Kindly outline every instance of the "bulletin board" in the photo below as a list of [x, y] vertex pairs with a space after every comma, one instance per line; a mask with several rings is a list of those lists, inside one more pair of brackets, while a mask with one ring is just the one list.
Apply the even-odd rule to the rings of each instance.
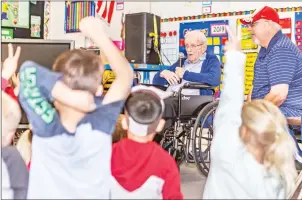
[[194, 30], [199, 30], [203, 32], [207, 38], [207, 42], [208, 46], [207, 48], [207, 52], [211, 54], [215, 54], [222, 63], [224, 63], [224, 59], [223, 46], [225, 42], [228, 38], [227, 39], [226, 25], [228, 25], [228, 20], [221, 20], [219, 21], [202, 21], [198, 22], [180, 23], [179, 32], [179, 52], [181, 52], [185, 54], [183, 55], [187, 55], [185, 48], [184, 39], [184, 35], [185, 35], [187, 31]]
[[296, 13], [295, 14], [295, 23], [294, 21], [295, 29], [295, 40], [298, 47], [302, 52], [302, 12], [298, 12]]
[[[44, 9], [45, 1], [39, 1], [33, 2], [29, 1], [27, 2], [23, 1], [21, 2], [2, 2], [2, 19], [9, 19], [12, 15], [14, 19], [8, 20], [1, 20], [2, 24], [1, 23], [1, 27], [7, 30], [3, 33], [11, 35], [9, 37], [15, 38], [38, 39], [44, 39]], [[7, 21], [12, 21], [13, 24], [15, 23], [17, 24], [13, 25], [9, 22]], [[22, 20], [18, 18], [22, 16]], [[25, 13], [28, 15], [25, 17]], [[6, 39], [8, 36], [5, 36]], [[8, 10], [13, 9], [10, 11]]]
[[246, 54], [245, 73], [245, 90], [243, 94], [248, 95], [251, 89], [253, 84], [254, 74], [254, 65], [256, 61], [258, 54], [258, 50], [259, 46], [253, 42], [251, 33], [248, 29], [248, 26], [241, 23], [239, 18], [236, 22], [237, 28], [237, 35], [241, 35], [241, 44], [243, 52]]

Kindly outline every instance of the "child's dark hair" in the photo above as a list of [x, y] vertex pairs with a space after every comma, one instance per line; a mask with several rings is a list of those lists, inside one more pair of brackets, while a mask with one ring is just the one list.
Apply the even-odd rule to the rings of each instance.
[[136, 122], [143, 125], [148, 125], [149, 127], [149, 131], [148, 132], [154, 131], [156, 128], [160, 119], [161, 119], [163, 111], [163, 107], [159, 98], [159, 97], [151, 92], [138, 91], [131, 94], [128, 98], [125, 104], [125, 108], [129, 117], [130, 117]]
[[92, 52], [87, 51], [78, 49], [73, 50], [64, 52], [58, 56], [53, 66], [53, 71], [63, 73], [64, 77], [63, 82], [72, 89], [83, 90], [89, 91], [93, 94], [95, 94], [99, 85], [101, 83], [103, 70], [101, 69], [102, 63], [100, 57]]

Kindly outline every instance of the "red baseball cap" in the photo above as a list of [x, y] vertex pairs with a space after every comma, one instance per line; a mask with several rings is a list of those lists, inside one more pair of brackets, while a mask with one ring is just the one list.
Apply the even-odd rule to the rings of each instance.
[[264, 7], [254, 11], [253, 15], [250, 17], [245, 18], [241, 19], [240, 20], [241, 23], [245, 25], [254, 23], [255, 22], [261, 19], [270, 20], [279, 24], [279, 16], [277, 12], [272, 8], [270, 7], [266, 6]]

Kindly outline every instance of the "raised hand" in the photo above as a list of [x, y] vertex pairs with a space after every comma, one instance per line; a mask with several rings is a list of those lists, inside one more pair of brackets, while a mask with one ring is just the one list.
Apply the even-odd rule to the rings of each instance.
[[92, 38], [99, 36], [100, 37], [106, 35], [103, 28], [103, 22], [99, 19], [95, 17], [89, 16], [91, 17], [86, 17], [81, 20], [79, 26], [80, 31], [87, 37]]
[[12, 44], [8, 44], [8, 56], [3, 63], [2, 77], [8, 80], [9, 79], [11, 78], [16, 71], [18, 66], [18, 63], [21, 51], [21, 47], [18, 46], [16, 51], [14, 55], [14, 50]]
[[224, 46], [226, 52], [231, 51], [241, 51], [241, 41], [239, 37], [228, 27], [230, 26], [226, 26], [226, 29], [228, 34], [228, 38], [229, 38], [227, 42], [226, 40], [225, 48]]

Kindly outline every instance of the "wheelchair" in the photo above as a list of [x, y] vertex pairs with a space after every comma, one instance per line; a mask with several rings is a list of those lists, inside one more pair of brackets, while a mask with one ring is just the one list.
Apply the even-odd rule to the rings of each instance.
[[[178, 90], [179, 95], [183, 89], [194, 89], [213, 90], [213, 96], [198, 96], [178, 95], [178, 110], [176, 118], [175, 116], [173, 126], [165, 130], [163, 138], [160, 143], [163, 148], [168, 151], [171, 156], [173, 156], [179, 166], [182, 162], [193, 163], [195, 164], [198, 170], [203, 176], [207, 177], [210, 169], [210, 151], [213, 134], [213, 121], [215, 116], [215, 112], [220, 101], [215, 96], [214, 87], [199, 83], [186, 83]], [[298, 146], [301, 142], [302, 136], [302, 131], [300, 139], [296, 138], [297, 132], [296, 131], [290, 130], [296, 142], [298, 151], [302, 159], [302, 149]], [[301, 161], [296, 158], [297, 162], [301, 164]], [[302, 170], [298, 167], [297, 167], [298, 171]]]
[[[160, 144], [176, 161], [179, 166], [182, 162], [195, 163], [198, 170], [202, 175], [207, 176], [209, 171], [210, 159], [210, 149], [213, 136], [213, 120], [218, 103], [217, 99], [215, 97], [215, 87], [200, 83], [186, 83], [178, 90], [178, 111], [176, 116], [172, 118], [165, 118], [167, 119], [173, 120], [173, 125], [165, 130], [162, 138]], [[180, 95], [183, 89], [196, 89], [209, 90], [213, 91], [213, 95], [204, 96], [190, 95]]]

